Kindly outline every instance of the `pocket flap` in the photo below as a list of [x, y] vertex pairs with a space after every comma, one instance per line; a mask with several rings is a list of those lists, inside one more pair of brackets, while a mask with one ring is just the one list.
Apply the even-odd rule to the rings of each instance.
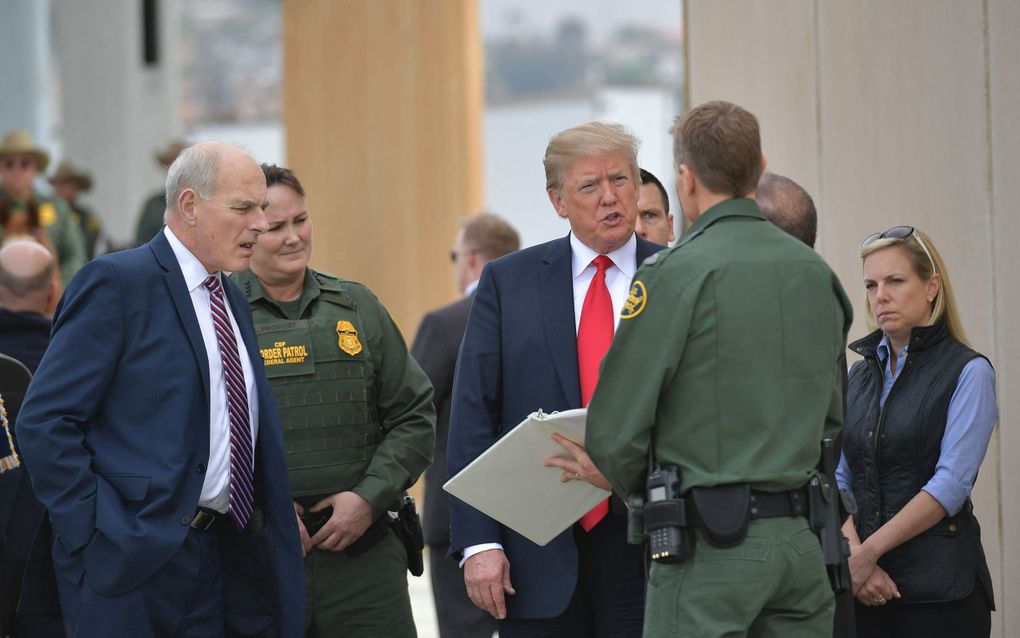
[[104, 477], [125, 500], [132, 501], [138, 501], [144, 499], [147, 494], [151, 477], [141, 475], [113, 474]]

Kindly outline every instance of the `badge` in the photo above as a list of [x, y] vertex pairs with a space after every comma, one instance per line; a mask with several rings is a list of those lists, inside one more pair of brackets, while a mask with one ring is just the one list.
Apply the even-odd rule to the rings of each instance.
[[642, 312], [646, 304], [647, 294], [644, 284], [639, 280], [634, 280], [621, 314], [621, 319], [627, 319], [634, 318]]
[[39, 216], [40, 224], [44, 226], [50, 226], [57, 222], [57, 215], [56, 210], [53, 204], [48, 202], [45, 202], [40, 205], [38, 210]]
[[357, 331], [352, 323], [348, 321], [342, 320], [337, 322], [338, 344], [340, 349], [349, 355], [354, 356], [362, 351], [362, 346], [357, 335]]

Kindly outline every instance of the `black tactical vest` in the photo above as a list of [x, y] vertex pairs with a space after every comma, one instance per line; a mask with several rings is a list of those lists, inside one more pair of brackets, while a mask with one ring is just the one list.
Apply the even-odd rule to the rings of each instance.
[[[844, 433], [844, 450], [853, 474], [853, 491], [859, 504], [854, 524], [862, 542], [900, 511], [934, 475], [945, 430], [949, 405], [962, 371], [968, 362], [981, 355], [949, 336], [943, 320], [931, 326], [912, 329], [908, 357], [887, 398], [884, 409], [879, 408], [884, 371], [875, 351], [883, 336], [880, 330], [848, 346], [866, 358], [853, 366], [849, 375], [848, 402]], [[973, 591], [976, 580], [981, 582], [992, 606], [991, 582], [980, 539], [980, 529], [969, 498], [961, 511], [885, 554], [878, 562], [896, 584], [905, 602], [935, 602], [962, 599]]]

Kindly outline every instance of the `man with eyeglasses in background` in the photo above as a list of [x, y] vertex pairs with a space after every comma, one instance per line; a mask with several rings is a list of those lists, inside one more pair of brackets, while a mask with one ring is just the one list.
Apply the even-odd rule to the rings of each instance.
[[421, 322], [411, 352], [433, 383], [437, 418], [436, 443], [433, 463], [425, 472], [424, 539], [429, 548], [430, 573], [440, 634], [444, 638], [490, 638], [497, 629], [496, 619], [473, 604], [467, 595], [463, 577], [457, 563], [447, 556], [450, 540], [448, 495], [441, 488], [447, 471], [446, 452], [454, 372], [460, 345], [466, 328], [472, 301], [483, 267], [491, 261], [517, 250], [520, 245], [519, 235], [511, 225], [497, 215], [483, 212], [463, 220], [450, 255], [455, 272], [457, 287], [463, 297], [459, 300], [428, 313]]

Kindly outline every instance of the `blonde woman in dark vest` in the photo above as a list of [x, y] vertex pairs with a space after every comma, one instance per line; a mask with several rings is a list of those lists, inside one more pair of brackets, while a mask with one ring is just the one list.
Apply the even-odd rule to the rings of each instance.
[[860, 248], [867, 299], [867, 319], [875, 331], [849, 347], [865, 358], [850, 369], [843, 455], [837, 475], [840, 487], [854, 490], [859, 510], [843, 527], [852, 547], [850, 565], [856, 598], [858, 637], [912, 636], [965, 638], [990, 635], [990, 612], [994, 607], [991, 583], [970, 495], [997, 417], [994, 371], [986, 358], [969, 347], [956, 308], [947, 268], [929, 237], [913, 227], [899, 226], [866, 237]]

